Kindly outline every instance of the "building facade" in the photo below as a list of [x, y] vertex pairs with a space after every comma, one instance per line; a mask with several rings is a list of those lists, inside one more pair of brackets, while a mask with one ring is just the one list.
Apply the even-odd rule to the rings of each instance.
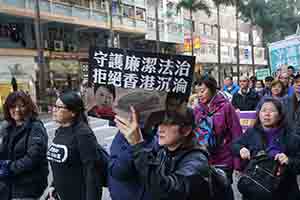
[[[211, 73], [217, 78], [218, 76], [218, 37], [217, 12], [212, 2], [210, 2], [211, 10], [212, 12], [210, 18], [202, 11], [195, 12], [193, 17], [194, 29], [194, 53], [196, 57], [196, 71], [205, 71]], [[236, 42], [237, 36], [236, 26], [235, 7], [221, 7], [220, 11], [221, 43], [221, 81], [226, 76], [232, 76], [237, 80], [237, 46]], [[240, 56], [240, 75], [245, 75], [249, 76], [253, 75], [252, 64], [252, 56], [250, 38], [250, 32], [251, 28], [249, 23], [239, 20], [240, 44], [239, 48]], [[262, 40], [262, 30], [258, 27], [255, 26], [253, 31], [254, 45], [254, 58], [255, 68], [258, 69], [267, 67], [267, 60], [265, 51]], [[185, 27], [184, 31], [185, 35], [185, 40], [184, 45], [178, 50], [188, 55], [191, 53], [191, 41], [190, 37], [191, 23], [188, 16], [188, 12], [185, 15]]]
[[[110, 43], [109, 39], [110, 23], [109, 5], [107, 1], [93, 0], [81, 0], [77, 1], [69, 0], [39, 0], [43, 46], [46, 65], [46, 79], [47, 87], [61, 89], [67, 84], [72, 85], [73, 89], [78, 87], [82, 78], [82, 64], [87, 61], [89, 46], [108, 46]], [[36, 64], [37, 59], [35, 33], [35, 13], [36, 0], [0, 0], [0, 66], [1, 64], [0, 92], [2, 101], [10, 91], [10, 80], [14, 75], [20, 85], [25, 85], [24, 89], [31, 93], [34, 97], [38, 96], [38, 82], [39, 70]], [[115, 33], [114, 43], [116, 47], [129, 48], [135, 48], [139, 49], [137, 41], [145, 38], [146, 30], [146, 0], [126, 0], [118, 1], [112, 0], [112, 15], [113, 21], [112, 26]], [[18, 68], [19, 73], [13, 73], [12, 68]]]
[[[105, 47], [110, 45], [110, 21], [109, 2], [105, 0], [39, 0], [41, 21], [42, 37], [46, 66], [46, 81], [48, 89], [60, 89], [68, 85], [78, 89], [82, 79], [88, 57], [89, 46], [101, 46]], [[39, 70], [36, 63], [37, 57], [35, 33], [35, 12], [36, 0], [0, 0], [0, 92], [1, 96], [0, 101], [4, 100], [5, 96], [10, 92], [10, 82], [12, 77], [16, 77], [20, 87], [29, 92], [34, 98], [38, 100], [38, 84]], [[155, 51], [156, 29], [154, 4], [156, 0], [112, 0], [112, 28], [114, 32], [114, 47], [125, 48], [146, 51]], [[191, 24], [188, 13], [182, 9], [178, 11], [176, 7], [180, 0], [159, 0], [159, 24], [161, 52], [165, 53], [190, 54], [190, 28]], [[216, 75], [218, 70], [217, 63], [217, 25], [216, 11], [211, 3], [212, 11], [212, 17], [207, 17], [202, 11], [194, 14], [195, 31], [194, 36], [196, 63], [196, 71], [204, 70]], [[236, 76], [236, 45], [235, 8], [223, 8], [221, 12], [221, 34], [222, 46], [221, 50], [222, 66], [222, 76], [227, 75]], [[241, 74], [251, 75], [251, 51], [249, 37], [250, 25], [239, 20], [240, 28], [240, 46]], [[256, 27], [254, 31], [255, 45], [255, 64], [259, 67], [264, 67], [267, 63], [265, 56], [265, 51], [262, 45], [262, 31]]]

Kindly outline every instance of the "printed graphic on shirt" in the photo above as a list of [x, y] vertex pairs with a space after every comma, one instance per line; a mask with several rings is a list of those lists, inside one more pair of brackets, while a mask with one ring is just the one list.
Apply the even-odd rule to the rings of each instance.
[[48, 160], [60, 163], [62, 163], [66, 161], [68, 157], [68, 150], [67, 146], [53, 143], [49, 148], [47, 154], [47, 158]]

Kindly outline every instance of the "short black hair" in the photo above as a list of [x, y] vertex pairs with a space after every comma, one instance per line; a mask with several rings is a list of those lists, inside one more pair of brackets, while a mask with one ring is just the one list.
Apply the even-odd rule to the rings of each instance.
[[74, 120], [78, 122], [81, 121], [82, 121], [87, 124], [88, 124], [88, 120], [85, 114], [85, 109], [83, 101], [79, 95], [76, 92], [72, 91], [68, 91], [66, 92], [62, 92], [64, 93], [60, 94], [59, 99], [61, 100], [68, 110], [76, 114]]
[[229, 80], [233, 81], [233, 77], [229, 76], [225, 76], [225, 79], [229, 79]]
[[216, 82], [215, 78], [210, 75], [206, 74], [206, 75], [199, 77], [201, 78], [197, 81], [197, 85], [199, 85], [199, 86], [203, 84], [211, 91], [213, 95], [216, 94], [218, 87], [217, 80]]
[[288, 69], [292, 69], [294, 73], [295, 69], [294, 67], [290, 65], [289, 67], [288, 65]]
[[194, 119], [193, 112], [187, 112], [184, 114], [174, 111], [165, 112], [165, 113], [164, 117], [160, 124], [178, 125], [181, 127], [194, 127]]
[[265, 81], [269, 81], [271, 82], [275, 79], [271, 76], [267, 76], [266, 78], [265, 76]]
[[189, 96], [185, 94], [181, 93], [170, 92], [167, 94], [166, 101], [167, 102], [171, 99], [176, 99], [181, 104], [185, 102], [188, 102], [189, 98]]
[[297, 74], [294, 76], [294, 80], [299, 79], [300, 78], [300, 74]]
[[250, 79], [252, 81], [257, 81], [257, 77], [255, 76], [251, 76]]
[[113, 99], [114, 101], [116, 97], [116, 93], [115, 86], [111, 84], [95, 84], [94, 87], [94, 93], [95, 95], [99, 87], [103, 87], [107, 89], [109, 93], [111, 93], [113, 97]]

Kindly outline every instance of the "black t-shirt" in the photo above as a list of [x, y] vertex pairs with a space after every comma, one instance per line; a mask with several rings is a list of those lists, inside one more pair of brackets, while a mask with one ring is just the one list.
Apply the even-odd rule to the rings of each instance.
[[97, 156], [97, 142], [96, 138], [90, 129], [84, 123], [80, 123], [69, 127], [61, 127], [57, 129], [53, 142], [50, 146], [47, 153], [47, 157], [51, 165], [53, 173], [53, 178], [54, 186], [60, 196], [62, 200], [85, 200], [86, 198], [87, 182], [92, 182], [87, 180], [86, 179], [85, 164], [91, 161], [96, 160]]

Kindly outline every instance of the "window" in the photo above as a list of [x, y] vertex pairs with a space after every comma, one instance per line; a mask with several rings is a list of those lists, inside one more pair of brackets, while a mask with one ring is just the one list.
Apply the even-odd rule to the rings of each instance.
[[147, 24], [148, 31], [149, 30], [155, 30], [155, 20], [152, 18], [148, 17]]
[[202, 45], [200, 49], [200, 54], [205, 55], [206, 53], [206, 45]]
[[136, 7], [136, 19], [141, 20], [145, 20], [145, 9], [140, 8]]
[[228, 38], [228, 31], [224, 29], [221, 29], [221, 38]]
[[204, 26], [206, 25], [203, 24], [199, 24], [199, 32], [202, 36], [203, 35], [205, 34], [204, 30]]
[[208, 54], [215, 55], [216, 55], [216, 44], [208, 44]]
[[226, 46], [221, 46], [221, 55], [226, 56], [230, 56], [230, 47]]
[[249, 37], [248, 33], [241, 32], [240, 35], [240, 40], [243, 41], [248, 42], [249, 41]]
[[112, 4], [112, 11], [113, 15], [117, 15], [119, 12], [120, 14], [118, 2], [113, 1]]
[[134, 18], [134, 7], [133, 6], [125, 5], [123, 7], [123, 16], [130, 18]]
[[165, 25], [163, 21], [161, 20], [159, 20], [159, 30], [160, 32], [164, 32]]
[[191, 28], [191, 21], [187, 19], [184, 19], [184, 31], [186, 32], [190, 32]]
[[94, 1], [92, 2], [93, 6], [92, 7], [96, 9], [102, 10], [106, 8], [106, 3], [103, 1]]
[[255, 52], [254, 50], [255, 54], [255, 57], [261, 59], [265, 58], [264, 57], [264, 49], [260, 48], [255, 48]]
[[209, 36], [211, 35], [211, 30], [210, 25], [204, 24], [204, 35]]
[[173, 23], [169, 23], [167, 24], [168, 28], [168, 32], [170, 33], [174, 32], [173, 33], [177, 32], [175, 33], [182, 32], [182, 26], [179, 24]]
[[236, 39], [237, 37], [237, 32], [236, 31], [232, 31], [230, 32], [230, 36], [232, 39]]
[[163, 0], [159, 0], [161, 10], [162, 8], [163, 10], [164, 5]]
[[211, 36], [214, 36], [214, 26], [212, 25], [210, 25], [211, 32]]
[[234, 47], [234, 51], [233, 54], [234, 52], [234, 57], [237, 57], [237, 47]]

